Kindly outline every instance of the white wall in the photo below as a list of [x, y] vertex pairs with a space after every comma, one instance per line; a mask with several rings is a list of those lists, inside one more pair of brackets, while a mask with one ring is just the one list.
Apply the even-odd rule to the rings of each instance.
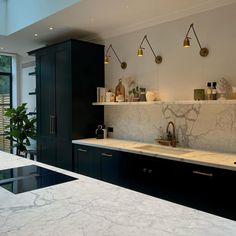
[[38, 21], [51, 15], [55, 13], [80, 1], [81, 0], [19, 0], [8, 0], [7, 3], [7, 34], [11, 34]]
[[[36, 87], [36, 80], [35, 76], [29, 76], [28, 74], [31, 72], [35, 71], [35, 66], [33, 66], [31, 65], [35, 63], [25, 63], [25, 65], [28, 64], [30, 65], [24, 68], [21, 68], [20, 93], [19, 104], [26, 103], [27, 103], [28, 112], [35, 112], [36, 104], [36, 95], [29, 95], [29, 92], [34, 92]], [[36, 145], [36, 144], [35, 140], [31, 140], [31, 147], [27, 149], [34, 149]]]
[[[189, 100], [193, 99], [193, 88], [206, 88], [207, 81], [217, 81], [224, 76], [231, 84], [236, 85], [236, 48], [235, 44], [236, 32], [235, 24], [236, 20], [236, 4], [228, 6], [178, 20], [162, 24], [118, 37], [112, 38], [106, 41], [106, 48], [111, 42], [120, 57], [128, 63], [127, 69], [123, 71], [120, 67], [112, 53], [111, 54], [111, 63], [107, 65], [105, 70], [106, 76], [105, 82], [108, 89], [114, 89], [118, 82], [118, 78], [132, 76], [140, 86], [153, 90], [158, 90], [162, 100]], [[161, 124], [164, 128], [169, 120], [174, 120], [179, 131], [179, 139], [184, 140], [181, 144], [192, 147], [215, 150], [236, 152], [236, 147], [231, 143], [236, 141], [236, 123], [234, 106], [223, 107], [215, 104], [215, 107], [204, 106], [200, 107], [199, 114], [194, 107], [184, 106], [171, 106], [166, 115], [164, 107], [160, 108], [153, 106], [148, 108], [136, 107], [106, 107], [105, 112], [106, 124], [114, 127], [114, 132], [113, 137], [127, 139], [132, 139], [152, 142], [154, 138], [158, 136], [158, 128]], [[208, 56], [204, 58], [199, 55], [199, 48], [192, 32], [190, 33], [191, 41], [191, 47], [187, 49], [182, 47], [184, 37], [188, 28], [191, 23], [194, 23], [195, 29], [199, 37], [202, 46], [208, 48], [210, 52]], [[137, 57], [137, 49], [142, 38], [146, 33], [155, 51], [163, 57], [163, 61], [161, 65], [154, 64], [154, 58], [146, 43], [143, 45], [146, 49], [142, 58]], [[189, 113], [195, 117], [192, 124], [187, 124], [189, 118], [188, 110], [193, 111]], [[194, 126], [194, 138], [190, 133]], [[225, 124], [221, 127], [219, 126], [219, 120]], [[231, 123], [231, 129], [225, 128]], [[223, 122], [224, 116], [228, 124]]]
[[[107, 87], [114, 88], [120, 76], [133, 76], [139, 84], [151, 89], [158, 89], [163, 100], [170, 99], [193, 99], [193, 88], [205, 88], [207, 81], [217, 81], [223, 76], [236, 86], [236, 69], [235, 65], [236, 57], [236, 49], [235, 45], [236, 31], [235, 25], [236, 17], [236, 4], [235, 4], [172, 22], [166, 23], [143, 30], [107, 40], [106, 47], [111, 43], [120, 57], [128, 63], [128, 68], [124, 71], [121, 70], [114, 56], [111, 51], [111, 63], [106, 66], [106, 83]], [[200, 40], [202, 46], [206, 46], [210, 52], [208, 57], [204, 58], [199, 55], [199, 48], [192, 32], [190, 34], [192, 46], [189, 48], [183, 48], [183, 40], [189, 25], [194, 22], [195, 28]], [[137, 57], [137, 49], [142, 39], [146, 33], [155, 51], [163, 57], [163, 61], [161, 65], [154, 64], [154, 58], [146, 43], [144, 45], [145, 49], [143, 58]]]

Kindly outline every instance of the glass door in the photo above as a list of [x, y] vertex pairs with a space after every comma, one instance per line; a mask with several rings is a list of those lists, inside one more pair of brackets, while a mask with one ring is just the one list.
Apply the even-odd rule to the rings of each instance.
[[4, 128], [8, 123], [9, 125], [9, 119], [5, 118], [4, 115], [5, 109], [11, 107], [11, 103], [12, 81], [12, 66], [11, 68], [12, 63], [11, 58], [10, 56], [0, 55], [0, 150], [8, 152], [12, 151], [11, 150], [10, 140], [6, 139], [5, 135], [4, 134]]

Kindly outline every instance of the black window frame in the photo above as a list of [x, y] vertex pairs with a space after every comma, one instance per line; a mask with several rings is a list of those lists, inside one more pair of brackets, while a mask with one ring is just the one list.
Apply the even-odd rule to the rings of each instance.
[[[13, 89], [12, 82], [12, 76], [13, 78], [12, 73], [12, 56], [8, 55], [0, 54], [0, 55], [4, 56], [8, 56], [11, 57], [10, 66], [10, 72], [1, 72], [0, 70], [0, 77], [1, 75], [5, 76], [9, 76], [10, 82], [9, 80], [10, 84], [10, 104], [0, 104], [0, 106], [7, 105], [9, 105], [10, 108], [12, 108], [12, 87]], [[12, 139], [10, 142], [10, 146], [12, 146]], [[11, 154], [13, 150], [11, 149], [13, 148], [10, 148], [10, 152]], [[4, 136], [4, 133], [1, 134], [0, 132], [0, 136]]]

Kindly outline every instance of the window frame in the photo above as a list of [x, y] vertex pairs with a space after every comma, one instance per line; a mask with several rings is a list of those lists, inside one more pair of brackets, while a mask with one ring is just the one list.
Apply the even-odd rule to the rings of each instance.
[[[13, 78], [12, 71], [12, 56], [6, 55], [0, 53], [0, 55], [5, 56], [11, 57], [10, 66], [10, 72], [1, 72], [0, 70], [0, 77], [1, 75], [4, 76], [9, 76], [10, 82], [9, 80], [10, 86], [10, 104], [4, 104], [5, 105], [9, 105], [10, 108], [12, 108], [12, 91], [13, 87], [12, 82]], [[12, 148], [9, 149], [10, 153], [12, 153]], [[10, 146], [12, 146], [12, 139], [10, 142]], [[4, 132], [2, 135], [0, 132], [0, 136], [4, 136]], [[0, 104], [1, 107], [3, 104]]]

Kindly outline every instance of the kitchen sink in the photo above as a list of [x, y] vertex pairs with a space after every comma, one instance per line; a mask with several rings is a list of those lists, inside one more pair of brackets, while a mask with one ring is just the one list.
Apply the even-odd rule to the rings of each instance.
[[186, 154], [192, 152], [192, 151], [176, 149], [177, 148], [166, 148], [153, 145], [141, 145], [143, 146], [139, 146], [135, 147], [135, 149], [139, 149], [140, 150], [156, 152], [158, 153], [171, 154], [181, 155]]

